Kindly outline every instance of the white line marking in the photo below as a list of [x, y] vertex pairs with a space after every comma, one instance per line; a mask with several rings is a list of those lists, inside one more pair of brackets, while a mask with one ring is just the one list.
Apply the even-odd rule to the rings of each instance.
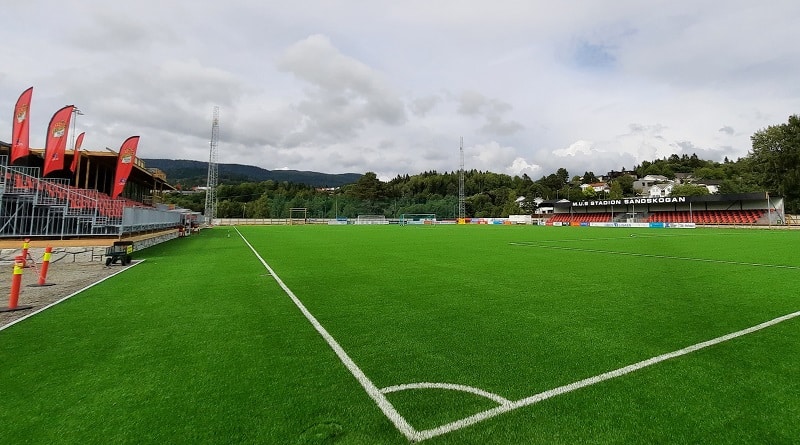
[[429, 430], [416, 431], [385, 397], [383, 392], [375, 386], [340, 346], [277, 275], [241, 233], [234, 227], [239, 235], [280, 286], [326, 341], [344, 364], [397, 429], [411, 441], [416, 442], [446, 434], [517, 409], [535, 404], [553, 397], [631, 373], [667, 360], [675, 358], [745, 335], [755, 332], [799, 316], [800, 310], [745, 329], [635, 363], [627, 366], [549, 390], [515, 401], [506, 401], [499, 406]]
[[127, 270], [131, 267], [133, 267], [145, 261], [146, 260], [137, 260], [139, 261], [132, 262], [130, 266], [122, 269], [121, 270], [101, 279], [54, 302], [20, 318], [13, 321], [6, 325], [0, 327], [0, 331], [1, 331], [11, 326], [35, 315], [60, 303], [94, 286]]
[[419, 383], [414, 383], [390, 386], [381, 389], [381, 392], [385, 394], [399, 391], [421, 389], [443, 389], [460, 391], [470, 393], [487, 398], [501, 405], [511, 403], [511, 401], [499, 395], [477, 388], [465, 385], [445, 383], [436, 383], [423, 382]]
[[745, 335], [755, 332], [799, 316], [800, 310], [742, 330], [651, 358], [611, 371], [549, 390], [517, 401], [502, 405], [450, 423], [428, 430], [419, 431], [417, 436], [420, 441], [451, 432], [513, 410], [538, 403], [544, 400], [608, 380], [625, 375], [670, 359], [678, 357]]
[[578, 248], [563, 246], [558, 246], [542, 245], [523, 242], [510, 242], [511, 245], [525, 247], [536, 247], [540, 248], [584, 252], [610, 254], [629, 256], [677, 260], [737, 265], [776, 268], [798, 270], [800, 267], [796, 266], [775, 264], [739, 262], [735, 261], [711, 259], [673, 256], [641, 253], [604, 250], [596, 249]]
[[[537, 241], [537, 242], [550, 243], [564, 243], [583, 242], [590, 241], [621, 240], [630, 239], [630, 237], [626, 235], [626, 236], [605, 237], [585, 238], [575, 238], [553, 239], [546, 239]], [[696, 236], [698, 235], [684, 234], [649, 234], [649, 235], [637, 233], [637, 238], [651, 238], [674, 237]]]
[[417, 440], [418, 433], [394, 407], [377, 387], [354, 362], [334, 338], [308, 310], [299, 299], [280, 278], [240, 232], [237, 227], [233, 227], [236, 231], [266, 269], [312, 325], [325, 340], [343, 363], [396, 428], [411, 441]]

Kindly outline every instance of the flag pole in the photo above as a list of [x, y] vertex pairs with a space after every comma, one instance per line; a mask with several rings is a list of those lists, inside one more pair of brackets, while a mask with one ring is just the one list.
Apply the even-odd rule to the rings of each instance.
[[75, 135], [76, 119], [77, 115], [83, 115], [83, 114], [79, 108], [75, 107], [74, 107], [72, 112], [73, 112], [72, 128], [71, 141], [71, 145], [74, 152], [75, 149]]

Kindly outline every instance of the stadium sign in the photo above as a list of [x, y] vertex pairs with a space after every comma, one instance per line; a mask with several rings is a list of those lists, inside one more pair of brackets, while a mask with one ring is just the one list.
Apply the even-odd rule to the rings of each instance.
[[680, 196], [678, 197], [647, 197], [631, 198], [615, 199], [573, 202], [571, 206], [576, 207], [603, 206], [616, 205], [625, 205], [648, 204], [677, 203], [683, 203], [687, 202], [687, 197]]

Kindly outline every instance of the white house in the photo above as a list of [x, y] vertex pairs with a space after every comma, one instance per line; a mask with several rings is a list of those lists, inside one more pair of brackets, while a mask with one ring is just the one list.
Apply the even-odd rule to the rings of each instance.
[[584, 191], [589, 188], [593, 188], [595, 192], [600, 193], [606, 193], [610, 191], [610, 188], [607, 183], [603, 182], [596, 182], [598, 183], [586, 184], [581, 184], [580, 187], [582, 191]]
[[667, 177], [660, 175], [646, 175], [646, 176], [633, 182], [632, 186], [634, 190], [641, 195], [646, 196], [650, 195], [650, 188], [657, 184], [661, 184], [672, 183]]
[[670, 196], [674, 184], [670, 183], [664, 184], [655, 184], [649, 188], [648, 197], [665, 197]]

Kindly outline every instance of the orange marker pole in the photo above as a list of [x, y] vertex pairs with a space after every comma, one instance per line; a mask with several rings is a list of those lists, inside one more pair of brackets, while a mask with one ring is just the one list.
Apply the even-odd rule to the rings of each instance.
[[32, 268], [36, 269], [36, 264], [32, 257], [31, 257], [29, 253], [30, 243], [30, 238], [25, 238], [23, 244], [22, 255], [25, 262], [25, 266], [24, 267], [28, 268]]
[[7, 310], [12, 311], [16, 309], [18, 305], [18, 299], [21, 285], [23, 269], [25, 265], [25, 261], [23, 256], [16, 256], [13, 270], [11, 290], [9, 298], [9, 304]]
[[30, 239], [26, 237], [23, 241], [22, 253], [21, 254], [23, 258], [23, 260], [27, 262], [29, 247], [30, 249]]
[[46, 286], [45, 282], [51, 256], [52, 248], [51, 246], [46, 247], [42, 262], [42, 268], [41, 268], [38, 282], [38, 286]]

